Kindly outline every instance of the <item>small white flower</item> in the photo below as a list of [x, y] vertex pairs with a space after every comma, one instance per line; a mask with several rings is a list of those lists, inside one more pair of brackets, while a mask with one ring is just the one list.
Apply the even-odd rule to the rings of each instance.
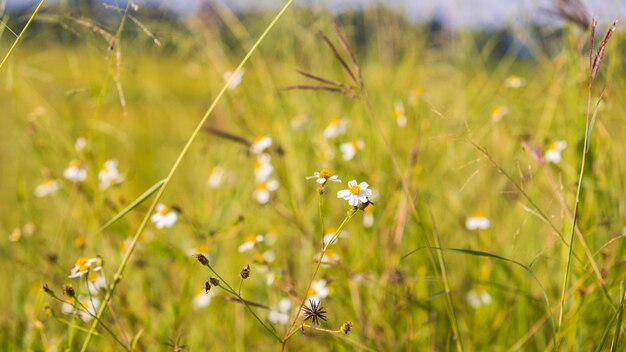
[[124, 176], [120, 174], [117, 166], [118, 164], [117, 160], [111, 159], [105, 162], [103, 166], [98, 175], [100, 183], [100, 189], [104, 190], [110, 187], [110, 186], [119, 184], [124, 181]]
[[406, 126], [407, 120], [406, 114], [405, 113], [405, 109], [403, 104], [402, 101], [398, 100], [396, 102], [395, 100], [393, 114], [397, 124], [400, 128]]
[[255, 178], [257, 182], [266, 181], [270, 176], [273, 172], [274, 168], [271, 164], [271, 157], [267, 154], [262, 154], [257, 157], [254, 168]]
[[322, 169], [324, 170], [316, 171], [312, 176], [308, 176], [306, 177], [307, 181], [309, 179], [316, 178], [316, 182], [319, 184], [324, 184], [328, 181], [336, 182], [340, 183], [342, 181], [340, 180], [339, 180], [337, 175], [333, 175], [327, 170]]
[[291, 119], [290, 124], [292, 129], [295, 130], [299, 130], [308, 122], [308, 118], [305, 114], [300, 114]]
[[339, 191], [337, 194], [337, 197], [342, 199], [347, 200], [350, 205], [355, 207], [362, 203], [366, 203], [370, 200], [367, 199], [372, 196], [372, 190], [367, 188], [369, 187], [368, 182], [362, 182], [358, 185], [356, 180], [348, 181], [348, 189]]
[[331, 119], [328, 126], [325, 129], [323, 133], [324, 137], [328, 139], [344, 134], [346, 132], [349, 121], [347, 118], [338, 118], [336, 117]]
[[34, 191], [35, 196], [40, 197], [44, 197], [54, 193], [59, 189], [59, 185], [58, 181], [47, 178], [46, 178], [38, 185], [36, 187]]
[[284, 298], [280, 300], [276, 309], [271, 309], [268, 314], [268, 320], [273, 324], [285, 325], [289, 323], [289, 311], [291, 308], [291, 302], [288, 298]]
[[364, 209], [363, 220], [363, 226], [366, 228], [370, 228], [373, 226], [374, 222], [374, 216], [373, 212], [374, 210], [374, 206], [370, 205]]
[[521, 87], [525, 84], [525, 80], [521, 77], [516, 75], [511, 75], [504, 80], [503, 85], [507, 88], [515, 89]]
[[97, 257], [89, 258], [84, 257], [80, 257], [80, 258], [76, 260], [75, 264], [70, 273], [69, 278], [75, 278], [80, 277], [86, 274], [91, 271], [96, 272], [102, 270], [102, 259]]
[[319, 159], [323, 162], [328, 162], [334, 160], [335, 156], [335, 155], [332, 149], [328, 148], [322, 148], [317, 150], [317, 152]]
[[487, 305], [491, 303], [492, 299], [489, 293], [488, 293], [484, 291], [478, 291], [473, 289], [468, 292], [466, 297], [470, 306], [474, 308], [477, 308], [483, 305]]
[[69, 180], [73, 182], [81, 182], [85, 180], [87, 175], [86, 169], [80, 161], [74, 160], [69, 163], [69, 167], [64, 170], [64, 177]]
[[185, 253], [190, 256], [193, 256], [197, 254], [201, 254], [205, 256], [206, 258], [210, 260], [209, 249], [209, 247], [205, 244], [201, 244], [197, 246], [192, 248], [188, 248]]
[[423, 88], [418, 86], [413, 89], [409, 91], [408, 96], [409, 102], [412, 104], [416, 104], [419, 100], [419, 99], [423, 97], [425, 92]]
[[272, 138], [269, 136], [257, 136], [253, 141], [250, 146], [250, 151], [254, 154], [261, 154], [261, 153], [272, 145]]
[[310, 287], [307, 293], [307, 298], [314, 301], [318, 302], [322, 299], [326, 298], [330, 292], [327, 287], [327, 283], [325, 279], [321, 279], [312, 282]]
[[192, 303], [192, 307], [196, 310], [201, 309], [209, 305], [211, 301], [214, 294], [215, 290], [211, 290], [207, 292], [202, 288], [198, 288], [193, 298]]
[[90, 293], [93, 295], [97, 294], [107, 289], [107, 284], [106, 279], [104, 275], [101, 271], [92, 271], [87, 274], [87, 287]]
[[[335, 235], [337, 229], [334, 227], [330, 227], [325, 230], [323, 239], [324, 245], [327, 245], [332, 239]], [[341, 230], [343, 231], [339, 234], [338, 238], [347, 238], [348, 236], [348, 232], [344, 230]]]
[[277, 278], [278, 280], [279, 273], [275, 271], [271, 270], [267, 272], [265, 276], [266, 276], [266, 285], [269, 286], [273, 285]]
[[275, 253], [271, 250], [266, 250], [268, 251], [263, 252], [262, 256], [265, 263], [273, 263], [276, 258], [276, 257]]
[[278, 189], [279, 185], [278, 181], [271, 179], [273, 180], [257, 182], [255, 191], [253, 192], [253, 196], [259, 204], [265, 204], [269, 201], [271, 193], [272, 192]]
[[87, 145], [87, 140], [85, 137], [81, 136], [77, 138], [75, 142], [74, 147], [77, 152], [81, 152]]
[[321, 261], [322, 266], [325, 266], [334, 265], [338, 264], [340, 260], [340, 256], [333, 250], [331, 249], [327, 249], [322, 257], [321, 253], [318, 253], [313, 260], [318, 261], [322, 260]]
[[80, 304], [77, 303], [74, 298], [66, 297], [61, 309], [64, 314], [75, 314], [79, 317], [85, 322], [90, 322], [97, 313], [97, 310], [100, 304], [100, 300], [96, 297], [81, 297], [79, 300]]
[[560, 140], [549, 145], [548, 149], [547, 150], [544, 155], [545, 160], [549, 163], [559, 163], [561, 160], [561, 153], [567, 146], [567, 142], [563, 140]]
[[[234, 74], [230, 71], [224, 72], [223, 77], [224, 81], [228, 83], [227, 89], [232, 91], [238, 87], [242, 81], [243, 76], [245, 72], [245, 71], [242, 67], [240, 70], [235, 72]], [[231, 79], [229, 83], [229, 79]], [[231, 78], [232, 75], [232, 80]]]
[[219, 165], [209, 169], [208, 177], [208, 181], [207, 183], [210, 188], [215, 189], [220, 188], [224, 182], [226, 177], [226, 175], [225, 170]]
[[498, 105], [494, 105], [491, 109], [491, 117], [494, 122], [498, 122], [499, 121], [507, 114], [508, 114], [508, 109], [506, 106]]
[[240, 253], [248, 251], [253, 249], [257, 243], [263, 242], [265, 239], [265, 237], [261, 235], [257, 235], [251, 234], [245, 238], [243, 243], [237, 248]]
[[151, 220], [156, 226], [159, 229], [172, 227], [176, 222], [178, 218], [176, 211], [170, 207], [163, 204], [157, 204], [155, 213], [151, 216]]
[[361, 140], [356, 140], [356, 141], [344, 143], [340, 145], [340, 149], [342, 153], [343, 159], [347, 161], [353, 159], [353, 158], [359, 150], [360, 150], [364, 149], [365, 145], [365, 143]]
[[477, 212], [471, 216], [466, 219], [465, 225], [468, 230], [474, 230], [478, 229], [483, 230], [488, 229], [490, 226], [490, 220], [483, 214], [479, 212]]

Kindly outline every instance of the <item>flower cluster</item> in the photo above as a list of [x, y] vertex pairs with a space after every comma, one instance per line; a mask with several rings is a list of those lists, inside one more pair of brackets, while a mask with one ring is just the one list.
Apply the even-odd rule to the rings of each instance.
[[159, 229], [172, 227], [176, 222], [178, 218], [177, 212], [171, 206], [167, 206], [163, 204], [159, 203], [156, 207], [155, 212], [150, 218], [153, 223], [155, 223], [156, 227]]
[[273, 173], [274, 169], [271, 163], [271, 159], [270, 155], [263, 152], [272, 145], [272, 139], [268, 136], [264, 136], [262, 137], [257, 137], [250, 147], [250, 152], [257, 155], [254, 170], [256, 185], [253, 195], [254, 199], [260, 204], [265, 204], [269, 202], [272, 192], [279, 189], [279, 182], [271, 177]]

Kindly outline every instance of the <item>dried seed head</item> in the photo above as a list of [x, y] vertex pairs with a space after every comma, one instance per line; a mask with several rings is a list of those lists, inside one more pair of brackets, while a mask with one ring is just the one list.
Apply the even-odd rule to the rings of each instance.
[[352, 322], [348, 321], [343, 324], [342, 325], [340, 329], [344, 334], [348, 334], [351, 331], [352, 327]]
[[55, 296], [54, 292], [49, 288], [47, 283], [43, 285], [42, 288], [46, 294], [47, 294], [53, 297]]
[[74, 289], [72, 285], [70, 284], [65, 284], [64, 287], [63, 291], [65, 295], [69, 297], [74, 298], [76, 294]]
[[321, 195], [324, 194], [325, 190], [324, 187], [318, 187], [317, 189], [317, 193]]
[[240, 273], [240, 277], [243, 279], [247, 279], [250, 275], [250, 267], [248, 263], [246, 266], [241, 269]]
[[209, 279], [209, 283], [213, 286], [218, 286], [220, 285], [220, 281], [216, 278], [212, 277]]
[[309, 302], [309, 306], [305, 305], [303, 308], [304, 316], [304, 321], [311, 319], [313, 325], [319, 325], [319, 319], [326, 321], [326, 313], [325, 309], [321, 305], [322, 302], [310, 299]]
[[210, 285], [209, 281], [206, 281], [205, 284], [205, 294], [208, 294], [211, 288], [211, 283]]
[[194, 255], [199, 262], [203, 265], [205, 266], [209, 266], [209, 261], [207, 257], [202, 254], [199, 253]]

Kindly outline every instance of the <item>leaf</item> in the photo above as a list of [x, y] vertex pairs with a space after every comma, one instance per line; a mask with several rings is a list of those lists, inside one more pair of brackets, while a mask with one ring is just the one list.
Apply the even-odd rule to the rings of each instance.
[[125, 208], [117, 214], [100, 228], [97, 232], [101, 232], [122, 218], [128, 213], [145, 201], [148, 198], [157, 191], [158, 191], [165, 181], [165, 179], [162, 179], [155, 184], [141, 195]]

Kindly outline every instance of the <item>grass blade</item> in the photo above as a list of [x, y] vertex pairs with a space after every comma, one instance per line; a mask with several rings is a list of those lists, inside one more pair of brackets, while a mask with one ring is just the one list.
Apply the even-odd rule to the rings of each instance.
[[104, 230], [122, 218], [128, 213], [134, 209], [142, 203], [153, 194], [162, 186], [166, 179], [162, 179], [156, 183], [142, 194], [138, 197], [130, 204], [125, 208], [104, 224], [98, 231], [99, 232]]

